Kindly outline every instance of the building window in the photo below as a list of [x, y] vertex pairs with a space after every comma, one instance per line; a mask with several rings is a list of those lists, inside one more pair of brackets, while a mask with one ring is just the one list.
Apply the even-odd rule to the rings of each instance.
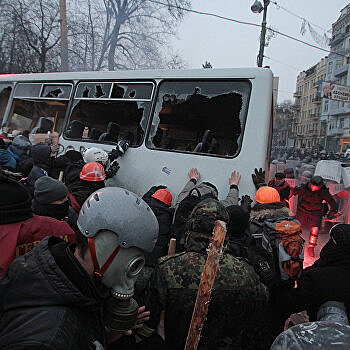
[[325, 100], [324, 107], [324, 112], [327, 112], [329, 107], [329, 101], [327, 100]]
[[331, 74], [332, 72], [332, 65], [331, 61], [328, 65], [328, 74]]

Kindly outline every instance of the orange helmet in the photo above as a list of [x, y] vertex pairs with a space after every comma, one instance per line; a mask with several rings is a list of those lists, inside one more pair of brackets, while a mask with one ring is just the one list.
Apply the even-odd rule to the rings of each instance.
[[81, 172], [80, 173], [80, 179], [82, 180], [94, 182], [101, 181], [105, 180], [106, 177], [105, 172], [103, 167], [100, 163], [94, 162], [90, 162], [86, 164], [85, 164]]
[[171, 205], [172, 200], [172, 196], [170, 192], [166, 189], [159, 189], [150, 197], [152, 197], [164, 203], [168, 206], [170, 207]]
[[267, 186], [263, 186], [258, 189], [254, 198], [258, 203], [265, 204], [277, 202], [280, 202], [280, 196], [277, 190], [271, 187]]

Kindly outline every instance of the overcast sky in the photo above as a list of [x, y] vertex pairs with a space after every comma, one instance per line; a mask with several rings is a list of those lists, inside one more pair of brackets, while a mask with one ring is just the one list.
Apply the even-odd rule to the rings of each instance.
[[[188, 68], [201, 68], [204, 61], [210, 61], [214, 68], [243, 67], [255, 67], [257, 54], [258, 56], [260, 28], [235, 23], [211, 17], [191, 13], [187, 13], [183, 21], [179, 25], [177, 38], [173, 40], [172, 45], [175, 51], [185, 60]], [[270, 41], [269, 46], [265, 48], [264, 55], [274, 60], [264, 58], [263, 65], [269, 65], [275, 76], [280, 76], [279, 93], [278, 100], [292, 99], [298, 73], [311, 67], [323, 57], [328, 54], [279, 35]], [[275, 0], [281, 6], [305, 19], [313, 24], [329, 30], [340, 14], [340, 10], [348, 4], [350, 0]], [[192, 0], [192, 9], [200, 11], [209, 12], [239, 20], [261, 24], [262, 14], [253, 14], [250, 8], [254, 0]], [[277, 30], [281, 32], [318, 46], [307, 30], [304, 36], [300, 34], [302, 20], [288, 13], [271, 2], [268, 7], [267, 24]], [[323, 35], [323, 30], [314, 25], [314, 29]], [[331, 32], [327, 32], [328, 36], [331, 37]]]

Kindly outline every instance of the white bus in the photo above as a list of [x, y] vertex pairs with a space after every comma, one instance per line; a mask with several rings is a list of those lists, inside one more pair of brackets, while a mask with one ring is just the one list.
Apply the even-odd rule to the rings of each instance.
[[142, 196], [152, 185], [166, 185], [175, 198], [188, 179], [187, 174], [190, 168], [198, 168], [202, 180], [211, 182], [217, 186], [220, 198], [224, 198], [229, 190], [228, 179], [233, 169], [243, 174], [240, 186], [240, 193], [254, 195], [255, 189], [250, 175], [255, 168], [268, 168], [272, 127], [272, 103], [273, 75], [269, 69], [255, 68], [234, 69], [164, 70], [135, 71], [47, 73], [11, 75], [0, 75], [0, 121], [2, 118], [2, 130], [28, 130], [33, 134], [51, 132], [52, 136], [59, 135], [60, 155], [71, 149], [81, 151], [94, 145], [108, 151], [114, 148], [118, 138], [132, 138], [132, 144], [123, 157], [119, 158], [120, 169], [116, 176], [110, 180], [110, 184], [127, 188]]

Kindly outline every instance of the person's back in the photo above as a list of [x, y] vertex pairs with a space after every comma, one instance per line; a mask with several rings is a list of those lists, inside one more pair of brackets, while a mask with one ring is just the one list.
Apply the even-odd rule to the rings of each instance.
[[0, 201], [0, 243], [2, 248], [0, 256], [0, 279], [1, 279], [10, 263], [17, 257], [29, 252], [37, 244], [44, 238], [51, 235], [60, 237], [68, 241], [75, 242], [75, 235], [73, 231], [66, 222], [59, 221], [53, 218], [33, 215], [31, 209], [31, 199], [28, 192], [24, 186], [9, 178], [0, 174], [0, 190], [2, 194]]
[[330, 230], [330, 239], [322, 249], [320, 254], [320, 258], [310, 267], [304, 270], [296, 288], [288, 291], [284, 290], [275, 290], [272, 300], [278, 310], [284, 311], [287, 317], [292, 313], [300, 312], [306, 309], [311, 321], [317, 320], [317, 311], [322, 304], [327, 301], [339, 301], [344, 303], [346, 307], [348, 318], [350, 318], [350, 228], [350, 224], [337, 224]]
[[[207, 250], [215, 220], [228, 221], [228, 215], [225, 209], [217, 200], [207, 199], [202, 202], [195, 208], [190, 220], [190, 229], [186, 243], [186, 252], [167, 257], [161, 258], [153, 276], [146, 297], [151, 313], [151, 321], [146, 325], [154, 330], [157, 326], [161, 310], [165, 310], [165, 340], [167, 349], [183, 349], [185, 344], [202, 272], [207, 258]], [[216, 275], [207, 317], [201, 335], [199, 349], [241, 348], [241, 335], [246, 321], [251, 313], [263, 307], [267, 302], [268, 294], [267, 289], [260, 281], [252, 265], [242, 258], [234, 257], [228, 253], [224, 253], [220, 261]]]

